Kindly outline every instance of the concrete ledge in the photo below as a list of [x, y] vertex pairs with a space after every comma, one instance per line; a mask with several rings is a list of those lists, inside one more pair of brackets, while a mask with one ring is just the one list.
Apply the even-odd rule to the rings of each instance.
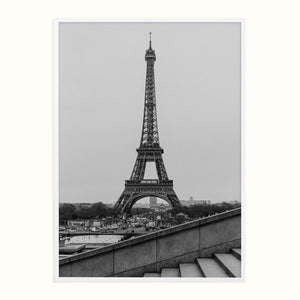
[[199, 257], [210, 257], [213, 253], [220, 252], [227, 252], [233, 247], [239, 247], [241, 239], [241, 208], [219, 214], [183, 224], [118, 243], [65, 258], [59, 260], [59, 276], [64, 277], [93, 277], [116, 276], [140, 276], [145, 272], [159, 272], [162, 267], [175, 267], [182, 262], [192, 262]]
[[180, 231], [187, 230], [196, 227], [202, 226], [206, 224], [217, 222], [223, 219], [226, 219], [230, 217], [240, 215], [241, 213], [241, 208], [228, 211], [222, 213], [207, 217], [194, 221], [189, 222], [166, 229], [161, 230], [156, 232], [136, 237], [135, 238], [97, 249], [82, 253], [66, 258], [59, 260], [59, 265], [61, 265], [85, 258], [104, 253], [112, 251], [118, 249], [126, 247], [131, 246], [164, 236], [176, 233]]

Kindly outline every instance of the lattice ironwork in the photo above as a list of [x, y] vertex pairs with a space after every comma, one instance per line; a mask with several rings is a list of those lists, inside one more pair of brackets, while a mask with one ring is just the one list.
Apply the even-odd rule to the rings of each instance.
[[[121, 214], [129, 212], [136, 201], [142, 198], [150, 196], [155, 196], [165, 200], [174, 207], [182, 206], [173, 188], [173, 181], [169, 180], [163, 160], [162, 155], [164, 151], [160, 146], [159, 139], [157, 119], [154, 70], [154, 64], [156, 60], [156, 56], [155, 51], [152, 49], [151, 34], [150, 32], [150, 38], [149, 47], [146, 51], [145, 58], [147, 66], [146, 73], [145, 98], [144, 103], [144, 114], [140, 146], [137, 150], [137, 157], [130, 179], [125, 181], [125, 188], [115, 205], [114, 209], [116, 214]], [[145, 180], [144, 177], [147, 162], [155, 162], [158, 178], [158, 180]]]

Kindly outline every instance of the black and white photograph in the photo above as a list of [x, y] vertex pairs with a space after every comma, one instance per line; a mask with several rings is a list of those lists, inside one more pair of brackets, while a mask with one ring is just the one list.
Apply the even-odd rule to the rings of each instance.
[[241, 80], [242, 22], [62, 22], [58, 24], [58, 194], [58, 248], [59, 277], [113, 277], [174, 278], [178, 277], [236, 279], [242, 277], [241, 189]]
[[300, 97], [299, 80], [300, 61], [299, 16], [299, 1], [213, 0], [126, 0], [42, 0], [3, 0], [0, 5], [1, 39], [0, 55], [1, 143], [1, 248], [1, 299], [60, 300], [114, 300], [207, 299], [211, 300], [300, 299], [297, 251], [299, 242]]

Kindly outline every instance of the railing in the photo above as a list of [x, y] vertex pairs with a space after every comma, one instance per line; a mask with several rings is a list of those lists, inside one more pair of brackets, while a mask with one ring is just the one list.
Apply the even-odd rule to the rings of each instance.
[[141, 180], [126, 180], [125, 183], [128, 184], [159, 184], [163, 185], [166, 184], [168, 185], [173, 183], [173, 181], [171, 180], [165, 180], [161, 181], [154, 179], [145, 179]]
[[147, 180], [142, 180], [141, 183], [144, 184], [155, 184], [159, 183], [159, 180], [151, 179]]

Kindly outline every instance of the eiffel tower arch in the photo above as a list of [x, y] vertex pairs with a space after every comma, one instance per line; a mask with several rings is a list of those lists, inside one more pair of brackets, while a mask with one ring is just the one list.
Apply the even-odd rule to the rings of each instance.
[[[155, 87], [154, 68], [154, 63], [156, 60], [156, 56], [155, 52], [152, 48], [151, 41], [151, 32], [150, 34], [149, 48], [146, 51], [145, 58], [147, 66], [146, 73], [146, 79], [143, 122], [140, 146], [136, 151], [138, 153], [130, 179], [125, 181], [125, 188], [114, 207], [115, 214], [122, 214], [130, 212], [131, 209], [135, 202], [142, 198], [150, 196], [155, 196], [168, 202], [171, 206], [176, 207], [182, 206], [173, 188], [173, 181], [169, 179], [166, 170], [163, 160], [162, 155], [165, 151], [160, 147], [157, 120]], [[144, 179], [145, 171], [147, 162], [154, 162], [157, 171], [158, 179]]]

